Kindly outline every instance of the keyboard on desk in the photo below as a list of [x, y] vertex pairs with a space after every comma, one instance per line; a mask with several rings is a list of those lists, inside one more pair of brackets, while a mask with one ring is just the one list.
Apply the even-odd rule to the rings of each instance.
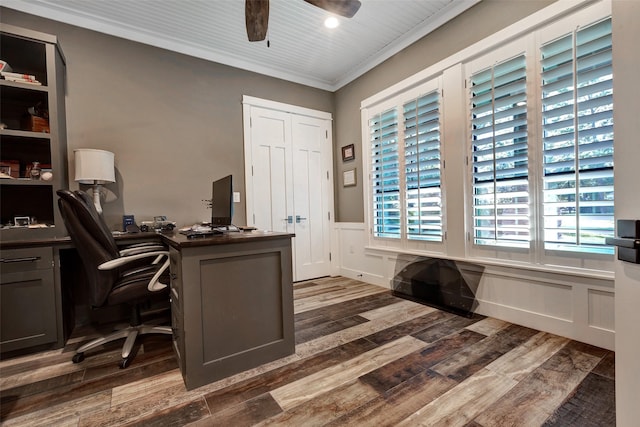
[[223, 234], [221, 230], [215, 228], [205, 227], [197, 227], [192, 229], [182, 230], [179, 232], [189, 238], [205, 237], [219, 234]]

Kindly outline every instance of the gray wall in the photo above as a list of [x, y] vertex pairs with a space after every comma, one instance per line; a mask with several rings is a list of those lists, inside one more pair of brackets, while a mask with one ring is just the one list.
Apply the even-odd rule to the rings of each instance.
[[[554, 0], [510, 0], [484, 0], [459, 16], [389, 59], [353, 82], [337, 91], [335, 101], [335, 147], [336, 219], [341, 222], [364, 222], [363, 184], [366, 180], [362, 177], [361, 130], [360, 105], [361, 101], [496, 32], [550, 4]], [[341, 152], [340, 147], [353, 143], [356, 147], [356, 160], [344, 164], [339, 156]], [[342, 171], [357, 168], [357, 187], [342, 187]]]
[[108, 187], [107, 202], [103, 204], [105, 217], [110, 226], [117, 228], [123, 214], [135, 214], [137, 222], [150, 219], [156, 215], [165, 215], [183, 225], [210, 218], [210, 211], [201, 200], [211, 198], [211, 181], [233, 173], [235, 190], [241, 192], [241, 203], [235, 205], [234, 223], [245, 225], [245, 209], [242, 110], [241, 95], [249, 95], [333, 113], [333, 94], [328, 92], [202, 60], [3, 8], [0, 12], [1, 22], [58, 36], [67, 62], [67, 110], [70, 187], [76, 188], [73, 169], [73, 148], [97, 148], [113, 151], [116, 156], [117, 183]]

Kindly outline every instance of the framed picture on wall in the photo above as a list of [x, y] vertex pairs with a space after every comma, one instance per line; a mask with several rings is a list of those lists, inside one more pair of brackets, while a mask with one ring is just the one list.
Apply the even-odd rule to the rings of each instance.
[[354, 143], [346, 146], [342, 147], [342, 158], [343, 162], [353, 160], [355, 159]]
[[352, 170], [347, 170], [343, 172], [343, 186], [346, 187], [351, 186], [355, 186], [356, 184], [356, 170], [354, 169], [350, 169]]

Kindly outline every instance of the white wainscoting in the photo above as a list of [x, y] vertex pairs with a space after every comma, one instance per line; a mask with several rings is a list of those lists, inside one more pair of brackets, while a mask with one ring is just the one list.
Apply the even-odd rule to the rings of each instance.
[[[614, 321], [614, 283], [612, 279], [516, 268], [509, 266], [483, 265], [485, 271], [469, 270], [461, 272], [466, 276], [480, 275], [476, 297], [478, 301], [477, 313], [497, 318], [517, 324], [552, 333], [611, 350], [614, 349], [615, 332]], [[396, 260], [398, 253], [393, 251], [365, 248], [366, 235], [363, 223], [335, 223], [332, 240], [335, 244], [332, 259], [333, 274], [360, 280], [390, 289], [391, 282], [395, 274]], [[470, 259], [464, 261], [479, 264], [478, 260]]]

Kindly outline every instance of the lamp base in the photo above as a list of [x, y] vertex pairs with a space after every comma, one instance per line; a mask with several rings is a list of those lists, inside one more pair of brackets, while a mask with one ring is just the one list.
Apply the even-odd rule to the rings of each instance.
[[94, 204], [98, 213], [101, 214], [103, 213], [100, 200], [101, 189], [102, 185], [97, 183], [96, 182], [93, 186], [93, 196]]

